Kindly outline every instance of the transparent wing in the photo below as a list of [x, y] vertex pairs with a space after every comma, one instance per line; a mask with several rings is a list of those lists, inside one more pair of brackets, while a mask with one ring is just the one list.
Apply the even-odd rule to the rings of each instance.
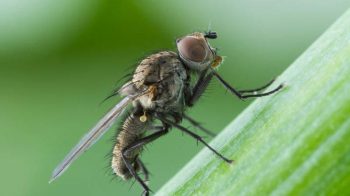
[[139, 96], [135, 96], [131, 97], [126, 97], [123, 99], [116, 105], [97, 123], [79, 142], [69, 153], [64, 159], [54, 170], [52, 174], [51, 178], [49, 182], [50, 183], [60, 176], [70, 165], [73, 161], [77, 159], [80, 155], [91, 147], [108, 129], [115, 121], [118, 116], [125, 110], [126, 106], [138, 97]]

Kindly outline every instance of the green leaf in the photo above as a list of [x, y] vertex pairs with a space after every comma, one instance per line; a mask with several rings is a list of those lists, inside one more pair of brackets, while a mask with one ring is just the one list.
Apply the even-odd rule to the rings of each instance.
[[349, 10], [333, 25], [299, 58], [282, 74], [270, 89], [281, 83], [286, 85], [283, 90], [269, 97], [258, 98], [223, 131], [209, 144], [226, 156], [236, 161], [231, 165], [227, 164], [205, 148], [167, 183], [158, 191], [157, 196], [166, 195], [318, 195], [350, 195], [350, 10]]

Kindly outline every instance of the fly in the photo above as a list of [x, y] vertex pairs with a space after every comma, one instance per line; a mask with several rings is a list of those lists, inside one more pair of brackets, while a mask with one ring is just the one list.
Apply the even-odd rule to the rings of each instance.
[[[164, 51], [153, 54], [141, 61], [134, 72], [131, 79], [125, 84], [113, 95], [118, 94], [124, 98], [113, 108], [87, 133], [56, 168], [53, 172], [50, 182], [59, 177], [70, 165], [79, 156], [95, 143], [127, 108], [128, 105], [132, 105], [128, 115], [124, 121], [116, 138], [117, 142], [113, 150], [113, 154], [111, 164], [114, 174], [125, 180], [133, 178], [141, 185], [144, 190], [143, 195], [149, 195], [150, 189], [147, 184], [149, 177], [148, 171], [140, 158], [143, 146], [151, 142], [168, 133], [171, 128], [173, 127], [192, 137], [206, 146], [221, 159], [228, 163], [233, 163], [231, 159], [227, 158], [206, 143], [200, 136], [180, 124], [183, 119], [187, 120], [196, 127], [201, 130], [210, 135], [215, 135], [200, 125], [200, 124], [185, 113], [186, 109], [193, 106], [205, 91], [213, 77], [218, 79], [223, 86], [234, 95], [241, 99], [266, 96], [274, 93], [280, 90], [284, 85], [280, 85], [269, 92], [261, 93], [261, 91], [271, 85], [274, 80], [259, 88], [247, 90], [237, 90], [227, 83], [218, 73], [216, 69], [222, 62], [222, 57], [218, 55], [216, 49], [210, 46], [208, 39], [217, 39], [217, 33], [209, 31], [205, 33], [196, 32], [180, 38], [176, 40], [177, 52], [169, 51]], [[138, 175], [139, 170], [144, 174], [144, 180]]]

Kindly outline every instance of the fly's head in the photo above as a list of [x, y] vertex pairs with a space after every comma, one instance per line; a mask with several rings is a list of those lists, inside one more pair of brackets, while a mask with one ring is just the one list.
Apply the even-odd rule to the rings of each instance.
[[189, 68], [193, 70], [200, 71], [204, 70], [210, 66], [217, 57], [215, 48], [211, 47], [207, 39], [216, 39], [218, 35], [214, 32], [208, 31], [210, 32], [204, 33], [196, 32], [185, 36], [176, 40], [177, 47], [179, 55], [181, 59], [185, 64]]

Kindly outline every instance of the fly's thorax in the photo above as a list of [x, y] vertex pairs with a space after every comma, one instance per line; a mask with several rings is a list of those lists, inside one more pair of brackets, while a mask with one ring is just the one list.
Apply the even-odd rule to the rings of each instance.
[[176, 53], [169, 51], [164, 51], [149, 56], [143, 60], [141, 62], [137, 67], [133, 75], [132, 81], [136, 87], [137, 89], [142, 88], [143, 85], [148, 85], [152, 84], [157, 83], [169, 74], [174, 73], [175, 69], [179, 69], [178, 64], [181, 63]]
[[184, 81], [187, 80], [187, 71], [176, 53], [169, 51], [164, 51], [152, 55], [144, 59], [138, 66], [135, 71], [132, 79], [129, 83], [125, 84], [127, 87], [121, 92], [125, 94], [147, 92], [137, 100], [135, 104], [140, 104], [143, 108], [153, 110], [164, 110], [164, 107], [171, 107], [173, 108], [182, 103]]

